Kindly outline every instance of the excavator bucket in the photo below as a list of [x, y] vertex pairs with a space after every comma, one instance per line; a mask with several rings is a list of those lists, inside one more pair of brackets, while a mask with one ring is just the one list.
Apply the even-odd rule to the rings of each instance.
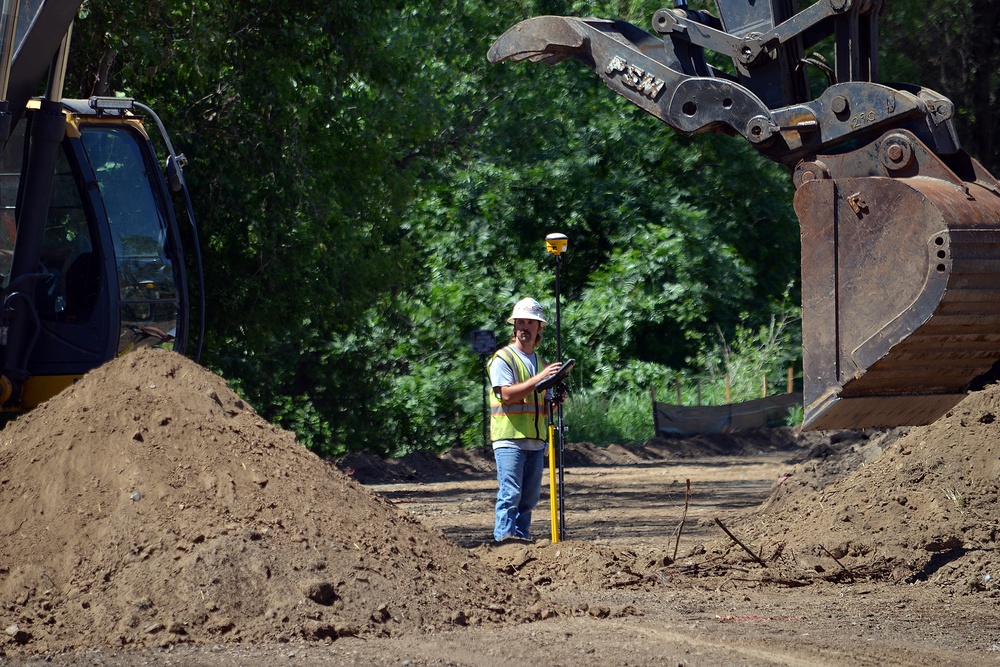
[[[572, 58], [591, 68], [610, 89], [683, 134], [709, 131], [744, 137], [763, 157], [790, 167], [796, 188], [794, 206], [801, 225], [803, 321], [804, 427], [813, 429], [880, 427], [927, 424], [939, 418], [1000, 368], [1000, 183], [962, 150], [951, 122], [955, 105], [936, 92], [909, 84], [890, 86], [878, 83], [878, 18], [886, 2], [819, 1], [799, 12], [786, 0], [716, 0], [718, 15], [688, 9], [685, 1], [653, 14], [654, 35], [622, 21], [548, 16], [525, 20], [502, 35], [488, 52], [490, 62], [509, 60], [553, 64]], [[829, 35], [836, 40], [836, 62], [824, 91], [812, 99], [801, 54]], [[704, 58], [705, 49], [731, 57], [734, 74], [717, 69]]]
[[1000, 187], [983, 169], [968, 159], [977, 174], [977, 181], [965, 182], [906, 133], [891, 133], [870, 149], [876, 155], [864, 157], [867, 148], [852, 156], [826, 157], [873, 164], [891, 161], [890, 154], [909, 162], [902, 177], [813, 178], [801, 183], [793, 202], [801, 224], [804, 394], [805, 424], [808, 428], [879, 427], [930, 424], [963, 399], [971, 383], [992, 369], [1000, 354]]

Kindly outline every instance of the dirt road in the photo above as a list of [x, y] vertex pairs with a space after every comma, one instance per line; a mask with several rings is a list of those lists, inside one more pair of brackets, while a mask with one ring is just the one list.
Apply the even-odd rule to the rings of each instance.
[[[762, 455], [710, 456], [638, 463], [570, 467], [565, 473], [567, 542], [555, 545], [545, 541], [526, 547], [475, 548], [479, 556], [501, 569], [526, 571], [528, 579], [549, 589], [550, 596], [574, 610], [572, 616], [498, 631], [473, 630], [420, 643], [403, 642], [391, 649], [415, 664], [510, 665], [541, 659], [556, 665], [781, 665], [814, 667], [856, 665], [1000, 665], [1000, 610], [995, 597], [958, 599], [928, 583], [899, 586], [861, 583], [760, 586], [755, 576], [742, 581], [731, 569], [716, 577], [677, 575], [657, 586], [635, 587], [609, 561], [623, 552], [649, 555], [702, 553], [706, 544], [727, 539], [714, 519], [727, 524], [765, 501], [775, 484], [801, 466], [804, 452], [791, 450]], [[491, 479], [464, 479], [436, 483], [382, 484], [371, 487], [453, 540], [470, 547], [485, 540], [490, 526], [494, 488]], [[564, 578], [538, 576], [538, 570], [557, 571]], [[687, 498], [687, 517], [678, 542], [677, 535]], [[542, 528], [548, 529], [548, 515], [542, 511]]]
[[[722, 535], [713, 518], [725, 519], [734, 514], [760, 505], [782, 474], [789, 471], [788, 452], [762, 456], [708, 456], [694, 460], [683, 459], [626, 465], [594, 465], [567, 467], [564, 474], [565, 518], [565, 539], [632, 549], [664, 548], [674, 544], [688, 495], [687, 482], [691, 482], [688, 516], [682, 531], [683, 545], [690, 546], [692, 540], [714, 539]], [[383, 484], [371, 484], [370, 488], [443, 533], [448, 539], [466, 547], [477, 547], [490, 539], [496, 490], [495, 478], [481, 475], [455, 481]], [[533, 518], [533, 537], [548, 540], [551, 536], [550, 507], [546, 495]], [[549, 489], [547, 472], [542, 487]]]
[[[700, 575], [661, 572], [659, 579], [647, 579], [631, 568], [634, 563], [678, 553], [702, 562], [705, 546], [725, 538], [715, 519], [727, 524], [764, 502], [775, 483], [794, 469], [803, 452], [785, 451], [747, 456], [711, 456], [626, 464], [576, 466], [565, 469], [567, 541], [554, 545], [544, 538], [532, 545], [487, 546], [495, 487], [488, 470], [443, 481], [373, 484], [368, 487], [509, 576], [513, 585], [538, 587], [560, 613], [543, 621], [498, 627], [463, 627], [417, 636], [359, 639], [346, 637], [327, 643], [256, 645], [226, 644], [207, 647], [177, 646], [123, 654], [96, 649], [73, 656], [0, 660], [0, 664], [131, 665], [203, 665], [207, 667], [284, 664], [308, 665], [513, 666], [522, 664], [636, 666], [772, 666], [809, 667], [965, 665], [1000, 665], [1000, 611], [995, 598], [957, 598], [929, 582], [904, 585], [812, 582], [809, 586], [761, 585], [748, 574], [745, 581], [731, 570]], [[542, 511], [535, 532], [548, 531], [548, 513]], [[687, 499], [687, 516], [678, 542], [677, 534]]]

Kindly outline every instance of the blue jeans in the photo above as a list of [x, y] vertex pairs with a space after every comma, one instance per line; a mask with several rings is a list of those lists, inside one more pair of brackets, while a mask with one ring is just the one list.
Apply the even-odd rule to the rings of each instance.
[[494, 450], [499, 487], [497, 497], [495, 519], [494, 538], [499, 541], [511, 536], [530, 540], [529, 532], [532, 510], [540, 500], [542, 474], [544, 466], [544, 450], [526, 451], [516, 448], [502, 447]]

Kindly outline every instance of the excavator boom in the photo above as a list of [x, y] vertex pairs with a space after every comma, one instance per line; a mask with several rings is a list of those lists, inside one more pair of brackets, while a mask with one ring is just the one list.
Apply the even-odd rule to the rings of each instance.
[[[691, 10], [680, 0], [677, 7], [654, 13], [651, 33], [619, 20], [546, 16], [528, 19], [507, 30], [489, 49], [488, 59], [555, 63], [574, 58], [593, 70], [608, 87], [680, 133], [717, 132], [744, 138], [764, 157], [789, 167], [796, 190], [793, 205], [801, 225], [804, 406], [806, 428], [856, 428], [928, 424], [947, 412], [973, 387], [990, 377], [1000, 358], [1000, 183], [961, 148], [952, 124], [954, 105], [944, 95], [913, 85], [886, 85], [878, 82], [878, 22], [885, 0], [820, 0], [799, 13], [795, 0], [715, 0], [718, 15]], [[833, 36], [837, 57], [824, 90], [813, 97], [806, 75], [806, 50]], [[727, 56], [733, 67], [725, 71], [708, 64], [705, 49]]]
[[0, 45], [0, 51], [8, 47], [13, 59], [8, 64], [7, 88], [0, 93], [5, 101], [15, 123], [23, 112], [29, 99], [36, 93], [72, 24], [82, 3], [81, 0], [4, 0], [4, 14], [11, 22], [11, 29], [1, 33], [10, 37], [10, 42]]

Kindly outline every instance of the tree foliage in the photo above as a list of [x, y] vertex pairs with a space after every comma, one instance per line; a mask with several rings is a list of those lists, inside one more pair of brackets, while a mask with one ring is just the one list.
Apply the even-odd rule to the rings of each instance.
[[[635, 363], [647, 364], [662, 376], [670, 368], [684, 368], [720, 325], [726, 330], [766, 321], [797, 275], [797, 234], [787, 173], [764, 162], [741, 142], [721, 136], [681, 137], [610, 93], [583, 67], [571, 61], [554, 69], [505, 64], [482, 72], [480, 90], [492, 102], [481, 115], [478, 133], [462, 150], [435, 162], [405, 223], [421, 246], [426, 277], [415, 291], [399, 302], [396, 313], [407, 324], [393, 357], [433, 364], [437, 387], [402, 374], [394, 383], [407, 393], [432, 392], [419, 402], [435, 409], [409, 422], [412, 429], [399, 440], [443, 447], [475, 442], [480, 411], [480, 391], [468, 379], [477, 376], [477, 361], [468, 349], [468, 332], [480, 328], [496, 329], [502, 345], [510, 332], [504, 320], [516, 300], [528, 294], [542, 300], [554, 320], [554, 260], [544, 252], [543, 239], [548, 232], [563, 232], [571, 243], [560, 270], [564, 355], [579, 360], [578, 384], [607, 390], [640, 386], [647, 374], [634, 373]], [[554, 326], [548, 327], [542, 355], [555, 356]], [[452, 336], [442, 340], [442, 316]], [[442, 429], [445, 424], [466, 425], [462, 428]]]
[[1000, 5], [990, 0], [942, 0], [933, 4], [933, 11], [929, 11], [925, 3], [898, 1], [893, 2], [882, 29], [885, 56], [883, 70], [886, 79], [916, 83], [949, 97], [956, 105], [956, 123], [963, 146], [992, 172], [1000, 171]]
[[[209, 338], [203, 362], [222, 373], [267, 417], [296, 430], [303, 442], [324, 454], [360, 448], [382, 453], [473, 444], [481, 438], [483, 359], [471, 352], [468, 335], [474, 329], [495, 329], [502, 345], [510, 333], [504, 319], [518, 297], [535, 295], [555, 319], [554, 259], [543, 250], [548, 232], [567, 233], [571, 244], [559, 267], [563, 356], [579, 359], [573, 383], [599, 393], [646, 387], [659, 378], [697, 368], [723, 340], [740, 340], [784, 315], [797, 299], [798, 241], [788, 174], [737, 140], [716, 135], [680, 136], [619, 99], [575, 61], [552, 67], [488, 63], [484, 55], [495, 38], [520, 19], [543, 14], [617, 16], [645, 26], [655, 8], [627, 0], [581, 3], [568, 0], [524, 0], [518, 3], [414, 2], [311, 0], [293, 4], [246, 0], [215, 4], [192, 0], [137, 4], [89, 0], [76, 26], [68, 94], [86, 96], [98, 90], [136, 96], [157, 108], [190, 161], [188, 173], [206, 249]], [[990, 156], [996, 82], [995, 11], [987, 1], [937, 3], [932, 14], [913, 0], [896, 0], [885, 45], [910, 59], [885, 58], [885, 71], [957, 94], [966, 137]], [[555, 326], [547, 328], [542, 354], [555, 356]]]
[[[191, 163], [188, 180], [195, 196], [207, 252], [206, 277], [210, 306], [206, 362], [222, 371], [269, 416], [297, 428], [306, 441], [320, 445], [367, 426], [367, 380], [379, 351], [364, 349], [367, 310], [387, 294], [409, 287], [410, 252], [398, 226], [398, 214], [412, 195], [414, 176], [395, 165], [404, 149], [423, 132], [425, 121], [406, 99], [405, 81], [417, 65], [401, 51], [388, 48], [382, 28], [395, 13], [391, 3], [368, 3], [363, 13], [353, 2], [308, 2], [285, 5], [249, 0], [234, 3], [174, 2], [134, 5], [93, 0], [78, 25], [74, 76], [82, 95], [110, 53], [116, 54], [110, 77], [113, 91], [148, 100], [168, 120]], [[401, 113], [386, 103], [394, 97], [403, 101]]]

